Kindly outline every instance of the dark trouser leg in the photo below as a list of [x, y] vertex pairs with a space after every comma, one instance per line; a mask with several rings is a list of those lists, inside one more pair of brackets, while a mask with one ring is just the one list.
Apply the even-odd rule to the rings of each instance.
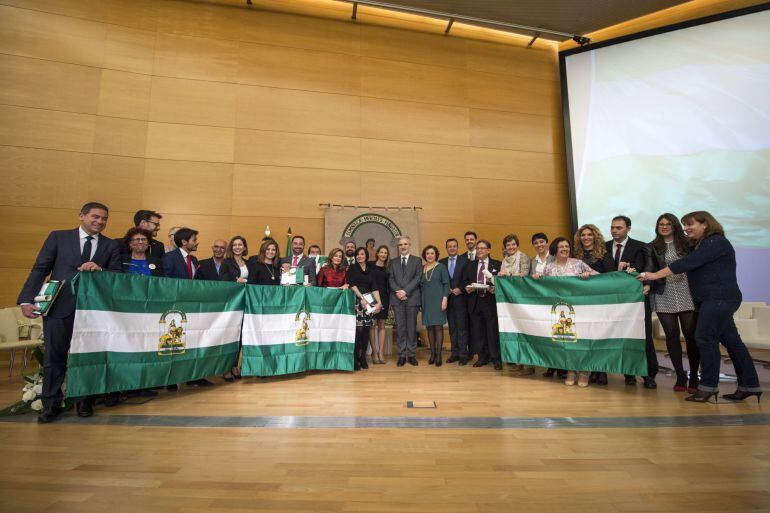
[[660, 313], [659, 311], [658, 316], [666, 338], [666, 344], [668, 352], [677, 376], [677, 383], [683, 386], [687, 383], [681, 383], [682, 379], [686, 381], [687, 376], [684, 370], [682, 359], [682, 353], [680, 337], [679, 322], [679, 314], [673, 313]]
[[449, 327], [451, 354], [454, 357], [460, 357], [460, 350], [458, 330], [457, 319], [456, 321], [457, 308], [452, 299], [453, 296], [450, 295], [447, 311], [447, 319]]
[[487, 343], [486, 324], [482, 312], [478, 311], [470, 314], [471, 334], [471, 342], [472, 352], [478, 355], [478, 362], [489, 362], [489, 353]]
[[742, 340], [740, 336], [734, 321], [733, 315], [740, 305], [740, 302], [732, 302], [728, 303], [722, 302], [722, 308], [726, 308], [727, 312], [725, 320], [721, 327], [720, 338], [722, 345], [724, 345], [730, 357], [736, 372], [738, 384], [738, 390], [742, 391], [755, 392], [760, 391], [758, 376], [749, 352]]
[[392, 305], [396, 326], [396, 337], [399, 357], [405, 358], [407, 355], [407, 322], [406, 315], [407, 307], [401, 302]]
[[41, 396], [45, 407], [59, 407], [64, 397], [61, 389], [66, 373], [68, 352], [70, 348], [74, 322], [74, 314], [62, 319], [47, 317], [43, 318], [45, 339], [43, 374], [43, 388]]
[[500, 363], [500, 348], [498, 324], [497, 314], [495, 306], [493, 304], [492, 307], [484, 310], [484, 315], [486, 338], [486, 345], [490, 360], [494, 363]]
[[366, 349], [368, 341], [369, 326], [356, 326], [355, 345], [354, 363], [359, 366], [362, 361], [365, 361]]
[[405, 319], [406, 326], [405, 327], [407, 333], [406, 354], [407, 357], [415, 357], [417, 345], [417, 316], [419, 308], [418, 306], [406, 306], [405, 308], [406, 312]]

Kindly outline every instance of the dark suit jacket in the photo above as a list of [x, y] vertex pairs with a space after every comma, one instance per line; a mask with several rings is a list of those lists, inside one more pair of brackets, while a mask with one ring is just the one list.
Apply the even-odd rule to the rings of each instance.
[[[303, 254], [298, 262], [298, 267], [303, 267], [311, 285], [314, 286], [316, 285], [316, 265], [315, 260], [312, 259]], [[281, 258], [279, 263], [282, 265], [287, 263], [291, 266], [293, 256]]]
[[155, 239], [151, 239], [149, 244], [150, 246], [150, 255], [158, 260], [162, 260], [165, 253], [165, 247], [163, 243]]
[[[187, 267], [185, 259], [182, 255], [180, 248], [176, 248], [176, 249], [163, 255], [163, 260], [162, 260], [165, 276], [168, 277], [184, 279], [188, 279]], [[191, 255], [193, 268], [195, 269], [193, 279], [197, 276], [199, 265], [197, 258]]]
[[[154, 265], [155, 269], [151, 269], [152, 276], [159, 277], [165, 276], [162, 261], [151, 254], [147, 257], [148, 265]], [[120, 257], [123, 272], [128, 273], [130, 268], [132, 257], [130, 253], [121, 253]]]
[[[470, 293], [466, 293], [468, 297], [468, 310], [470, 314], [481, 309], [496, 309], [496, 300], [494, 294], [488, 293], [481, 297], [475, 291]], [[465, 265], [462, 279], [461, 288], [465, 289], [466, 286], [477, 281], [478, 260]], [[490, 258], [489, 257], [487, 270], [495, 276], [497, 276], [501, 268], [501, 262]]]
[[406, 306], [421, 306], [420, 288], [419, 288], [422, 275], [422, 262], [420, 258], [410, 254], [405, 270], [401, 263], [401, 255], [391, 259], [390, 268], [389, 284], [391, 292], [391, 305], [396, 306], [404, 303], [396, 297], [395, 292], [399, 290], [404, 290], [407, 294]]
[[[463, 276], [465, 267], [468, 262], [467, 253], [457, 255], [455, 265], [454, 276], [450, 276], [450, 288], [462, 288]], [[448, 271], [449, 269], [449, 257], [446, 257], [439, 260], [440, 263], [444, 264]]]
[[[638, 272], [650, 271], [647, 267], [648, 259], [649, 246], [641, 241], [629, 237], [620, 259], [621, 262], [627, 262]], [[613, 239], [604, 243], [608, 254], [609, 259], [614, 267], [615, 243]], [[618, 270], [616, 268], [612, 270]]]
[[200, 260], [199, 263], [198, 271], [195, 276], [195, 280], [222, 281], [222, 271], [226, 270], [225, 265], [225, 260], [223, 260], [218, 271], [213, 258], [214, 257], [206, 259]]
[[[78, 273], [77, 268], [81, 266], [81, 254], [78, 229], [68, 230], [52, 231], [44, 243], [17, 300], [17, 304], [28, 303], [34, 303], [34, 299], [49, 274], [51, 280], [67, 280], [48, 314], [51, 318], [64, 318], [72, 315], [75, 309], [75, 297], [72, 293], [69, 281]], [[100, 234], [94, 256], [91, 261], [108, 271], [121, 272], [121, 267], [119, 247], [118, 242]]]

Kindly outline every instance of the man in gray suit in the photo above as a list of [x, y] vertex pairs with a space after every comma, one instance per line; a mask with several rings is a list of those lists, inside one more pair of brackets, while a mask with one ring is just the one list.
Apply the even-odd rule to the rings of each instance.
[[391, 304], [395, 317], [399, 355], [397, 366], [403, 366], [407, 360], [413, 366], [419, 365], [416, 358], [417, 336], [416, 332], [417, 316], [421, 301], [419, 284], [421, 280], [422, 262], [420, 258], [410, 254], [411, 248], [411, 241], [409, 237], [403, 236], [397, 239], [399, 255], [391, 261], [389, 283], [391, 291]]
[[280, 264], [283, 265], [287, 264], [291, 267], [300, 267], [304, 268], [304, 272], [308, 279], [307, 283], [312, 286], [316, 286], [316, 265], [314, 260], [304, 255], [305, 241], [304, 237], [300, 235], [295, 235], [292, 239], [292, 255], [281, 259]]

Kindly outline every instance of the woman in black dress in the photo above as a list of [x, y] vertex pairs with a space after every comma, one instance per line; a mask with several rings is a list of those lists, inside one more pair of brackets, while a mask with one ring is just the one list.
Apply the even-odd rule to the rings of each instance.
[[389, 299], [390, 294], [389, 283], [389, 270], [390, 254], [388, 246], [380, 245], [375, 254], [375, 260], [370, 264], [374, 272], [376, 284], [381, 300], [382, 308], [380, 312], [374, 316], [374, 321], [373, 326], [369, 331], [369, 341], [372, 353], [372, 362], [378, 364], [384, 364], [385, 362], [383, 351], [386, 331], [385, 326], [389, 311]]
[[[375, 275], [372, 266], [368, 263], [369, 257], [368, 252], [365, 247], [358, 247], [355, 252], [355, 263], [348, 268], [347, 279], [350, 288], [355, 294], [358, 300], [356, 304], [356, 330], [355, 341], [354, 370], [367, 369], [366, 354], [367, 342], [369, 338], [369, 329], [373, 323], [373, 316], [380, 312], [381, 306], [379, 293], [377, 289]], [[375, 300], [374, 311], [370, 313], [365, 312], [371, 303], [365, 299], [364, 295], [371, 293]]]
[[263, 242], [258, 255], [249, 259], [247, 263], [248, 271], [248, 283], [259, 285], [280, 285], [281, 275], [281, 268], [279, 264], [279, 250], [278, 245], [273, 239]]

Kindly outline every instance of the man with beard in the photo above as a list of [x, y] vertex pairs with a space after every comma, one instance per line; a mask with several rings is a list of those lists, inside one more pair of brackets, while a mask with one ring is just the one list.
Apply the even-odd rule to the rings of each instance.
[[138, 210], [134, 216], [134, 222], [135, 226], [149, 232], [152, 236], [149, 242], [150, 248], [150, 255], [155, 258], [161, 259], [165, 253], [166, 249], [163, 243], [157, 240], [157, 236], [160, 228], [160, 220], [162, 217], [159, 213], [149, 210]]

